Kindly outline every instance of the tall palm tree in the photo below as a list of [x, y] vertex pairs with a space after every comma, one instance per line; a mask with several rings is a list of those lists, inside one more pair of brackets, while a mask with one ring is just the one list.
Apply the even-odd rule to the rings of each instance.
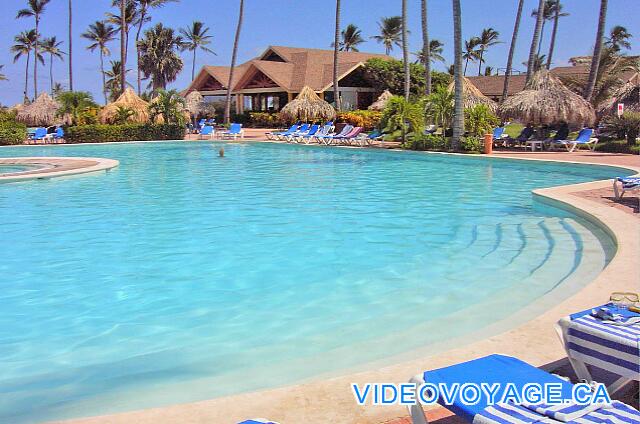
[[460, 0], [452, 0], [453, 16], [454, 44], [454, 113], [452, 127], [452, 133], [451, 148], [454, 150], [459, 150], [461, 138], [464, 132], [463, 90], [462, 59], [462, 34], [461, 9]]
[[[540, 70], [544, 67], [546, 59], [546, 55], [538, 55], [536, 54], [533, 61], [532, 66], [532, 73], [538, 72]], [[527, 66], [529, 65], [528, 62], [522, 62], [522, 65]]]
[[471, 39], [465, 42], [465, 49], [462, 57], [465, 61], [464, 72], [463, 74], [466, 75], [467, 68], [469, 61], [476, 62], [474, 61], [480, 58], [480, 50], [476, 48], [480, 45], [480, 39], [477, 37], [472, 37]]
[[584, 98], [590, 102], [595, 86], [601, 57], [606, 19], [608, 4], [608, 0], [601, 0], [598, 24], [594, 48], [588, 81], [584, 94]]
[[408, 44], [407, 15], [407, 0], [402, 0], [402, 26], [402, 50], [403, 54], [404, 76], [404, 92], [405, 100], [409, 101], [410, 91], [410, 73], [409, 50]]
[[100, 67], [105, 105], [108, 101], [107, 94], [106, 79], [104, 67], [104, 56], [109, 56], [111, 53], [107, 45], [114, 40], [117, 32], [115, 27], [106, 21], [96, 21], [95, 23], [91, 24], [86, 32], [80, 35], [81, 37], [90, 41], [90, 44], [86, 48], [92, 52], [98, 49], [100, 60]]
[[4, 65], [0, 65], [0, 81], [6, 81], [7, 79], [6, 75], [5, 75], [1, 72], [4, 67]]
[[[35, 20], [35, 30], [34, 55], [38, 58], [39, 30], [39, 26], [41, 18], [46, 6], [51, 0], [28, 0], [28, 8], [19, 10], [16, 17], [21, 18], [33, 17]], [[38, 95], [37, 78], [37, 71], [38, 63], [37, 59], [34, 63], [34, 92], [36, 99]]]
[[536, 23], [532, 39], [527, 66], [526, 82], [529, 82], [534, 72], [534, 67], [533, 67], [537, 54], [536, 48], [539, 41], [544, 20], [545, 0], [539, 0], [538, 8], [536, 14]]
[[334, 49], [333, 56], [333, 80], [334, 102], [336, 110], [341, 111], [341, 100], [339, 90], [338, 65], [339, 65], [339, 44], [341, 21], [340, 22], [341, 10], [341, 0], [336, 0], [335, 24], [334, 33], [334, 41], [333, 45]]
[[562, 12], [563, 5], [561, 4], [559, 0], [552, 0], [552, 4], [550, 8], [553, 14], [553, 26], [551, 39], [547, 59], [546, 68], [550, 70], [553, 55], [555, 47], [558, 25], [560, 17], [564, 17], [569, 15], [568, 13]]
[[136, 0], [137, 6], [137, 16], [138, 14], [136, 37], [135, 37], [137, 57], [137, 84], [138, 94], [141, 94], [141, 73], [140, 64], [140, 50], [137, 44], [140, 40], [142, 29], [145, 23], [150, 21], [151, 17], [149, 15], [150, 9], [160, 8], [170, 2], [177, 2], [180, 0]]
[[[11, 52], [15, 54], [14, 59], [14, 63], [23, 56], [26, 56], [25, 76], [24, 99], [28, 100], [28, 90], [29, 68], [31, 52], [34, 48], [37, 38], [35, 30], [31, 30], [22, 32], [13, 38], [15, 43], [11, 48]], [[40, 61], [44, 65], [44, 59], [41, 53], [39, 52], [35, 55], [36, 61]]]
[[431, 46], [429, 38], [428, 29], [428, 15], [427, 0], [421, 0], [421, 15], [422, 33], [423, 45], [422, 54], [424, 59], [422, 63], [424, 64], [425, 70], [425, 83], [426, 81], [425, 94], [427, 96], [431, 94]]
[[[544, 31], [547, 21], [551, 19], [553, 15], [552, 16], [551, 6], [554, 0], [545, 0], [542, 12], [542, 26], [540, 30], [540, 34], [536, 54], [540, 54], [541, 49], [544, 36]], [[538, 15], [539, 9], [535, 9], [531, 11], [531, 16], [537, 19]]]
[[[107, 19], [109, 22], [115, 25], [118, 31], [124, 34], [124, 46], [125, 58], [128, 58], [129, 41], [131, 28], [137, 26], [140, 20], [140, 16], [138, 11], [137, 0], [112, 0], [112, 6], [117, 7], [118, 9], [118, 13], [114, 13], [110, 12], [106, 13]], [[146, 21], [150, 20], [147, 16]]]
[[618, 25], [612, 28], [610, 32], [610, 36], [606, 38], [605, 44], [609, 47], [613, 48], [614, 52], [619, 52], [623, 49], [630, 49], [632, 44], [628, 41], [632, 36], [625, 27]]
[[212, 36], [207, 34], [210, 28], [205, 26], [203, 22], [198, 21], [194, 21], [190, 27], [184, 28], [179, 30], [184, 38], [183, 49], [193, 52], [192, 77], [192, 81], [195, 77], [196, 53], [198, 49], [200, 49], [208, 53], [216, 54], [214, 51], [207, 47], [211, 42]]
[[[429, 49], [430, 63], [432, 64], [436, 62], [445, 62], [445, 58], [442, 56], [444, 44], [440, 40], [434, 39], [429, 39]], [[413, 53], [416, 57], [415, 63], [420, 63], [424, 64], [425, 62], [424, 50], [423, 50]]]
[[144, 38], [138, 42], [141, 55], [140, 67], [145, 77], [151, 79], [150, 86], [154, 93], [161, 89], [166, 89], [167, 84], [175, 81], [182, 69], [184, 64], [178, 52], [183, 47], [183, 42], [180, 36], [176, 36], [173, 29], [165, 27], [162, 23], [158, 23], [152, 28], [145, 31]]
[[[105, 70], [106, 81], [105, 83], [106, 89], [109, 93], [109, 101], [115, 101], [122, 93], [121, 84], [122, 78], [123, 68], [120, 61], [110, 61], [111, 69]], [[127, 68], [124, 72], [125, 73], [131, 72]], [[131, 86], [131, 83], [126, 85]]]
[[513, 60], [519, 29], [522, 13], [524, 2], [524, 0], [519, 0], [515, 23], [510, 47], [508, 57], [505, 74], [503, 90], [501, 102], [504, 102], [507, 98], [508, 94], [508, 90], [512, 69]]
[[68, 54], [69, 58], [68, 68], [69, 76], [69, 83], [70, 91], [73, 91], [73, 11], [72, 0], [68, 0], [68, 40], [69, 50]]
[[385, 46], [385, 54], [389, 55], [392, 50], [394, 45], [400, 47], [401, 47], [402, 28], [402, 16], [394, 16], [390, 17], [383, 17], [379, 23], [380, 35], [370, 37]]
[[500, 43], [498, 40], [499, 32], [492, 28], [484, 28], [481, 34], [478, 38], [479, 54], [479, 62], [478, 75], [481, 75], [481, 66], [484, 61], [483, 57], [486, 50], [490, 47]]
[[225, 103], [224, 123], [230, 123], [231, 109], [231, 95], [232, 85], [236, 63], [237, 57], [237, 52], [239, 43], [243, 20], [244, 14], [244, 0], [240, 0], [239, 8], [238, 21], [235, 35], [234, 40], [230, 70]]
[[126, 89], [126, 74], [127, 52], [127, 47], [128, 35], [126, 13], [126, 5], [124, 0], [120, 0], [120, 30], [121, 52], [121, 73], [120, 80], [121, 88], [120, 92], [124, 93]]
[[49, 67], [50, 85], [50, 89], [52, 96], [53, 94], [54, 81], [53, 76], [53, 59], [56, 58], [62, 60], [65, 53], [59, 48], [63, 43], [62, 41], [58, 41], [56, 36], [51, 36], [53, 37], [43, 39], [42, 49], [43, 53], [49, 54], [50, 62]]
[[349, 24], [341, 33], [341, 39], [339, 43], [339, 47], [340, 51], [348, 52], [349, 51], [357, 52], [360, 50], [356, 47], [360, 44], [364, 42], [364, 40], [362, 37], [362, 32], [357, 26], [353, 24]]

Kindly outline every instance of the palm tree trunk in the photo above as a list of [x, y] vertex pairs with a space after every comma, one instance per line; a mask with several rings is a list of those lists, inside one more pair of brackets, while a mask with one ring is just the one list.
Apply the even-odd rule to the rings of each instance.
[[549, 70], [552, 62], [552, 58], [554, 51], [556, 39], [558, 25], [560, 9], [559, 0], [555, 8], [554, 22], [553, 26], [551, 39], [549, 49], [546, 66]]
[[50, 77], [50, 86], [51, 94], [53, 97], [53, 87], [54, 83], [53, 78], [53, 54], [50, 54], [50, 67], [49, 71]]
[[120, 9], [121, 19], [120, 23], [121, 29], [120, 39], [121, 49], [121, 72], [120, 76], [121, 94], [125, 92], [126, 86], [126, 28], [125, 9], [126, 0], [120, 0]]
[[508, 93], [509, 81], [511, 76], [512, 70], [513, 58], [521, 19], [524, 1], [525, 0], [519, 0], [518, 8], [510, 47], [506, 68], [503, 91], [502, 95], [501, 102], [503, 102], [507, 99]]
[[333, 73], [333, 82], [334, 100], [335, 106], [337, 111], [340, 111], [342, 106], [341, 101], [339, 90], [338, 66], [339, 64], [339, 49], [340, 29], [341, 21], [340, 23], [341, 13], [341, 0], [336, 0], [335, 26], [334, 41]]
[[29, 76], [28, 74], [30, 62], [30, 52], [28, 52], [27, 57], [25, 71], [25, 80], [24, 99], [28, 99], [28, 84]]
[[480, 52], [479, 63], [478, 72], [478, 76], [481, 76], [481, 68], [483, 60], [484, 48], [481, 48]]
[[135, 40], [136, 40], [137, 67], [137, 91], [139, 96], [141, 93], [141, 78], [142, 80], [141, 73], [140, 64], [141, 56], [140, 49], [138, 44], [140, 39], [141, 32], [144, 21], [146, 17], [146, 8], [143, 8], [141, 12]]
[[455, 101], [452, 129], [453, 130], [451, 144], [452, 151], [459, 150], [460, 145], [460, 141], [464, 131], [463, 93], [463, 77], [461, 72], [462, 68], [462, 35], [461, 12], [460, 0], [452, 0], [453, 11], [454, 39], [454, 67]]
[[534, 66], [536, 55], [536, 49], [540, 36], [540, 34], [544, 20], [544, 12], [545, 0], [539, 0], [539, 4], [537, 13], [536, 22], [529, 54], [527, 69], [526, 82], [528, 83], [531, 78], [534, 72]]
[[196, 56], [197, 48], [195, 48], [194, 51], [193, 56], [192, 73], [192, 82], [195, 78], [195, 72], [196, 60]]
[[537, 55], [539, 56], [541, 51], [542, 43], [543, 43], [544, 31], [546, 24], [546, 20], [543, 20], [542, 27], [540, 32], [540, 36], [538, 44]]
[[101, 46], [100, 55], [100, 65], [102, 80], [103, 93], [105, 102], [105, 106], [108, 102], [107, 92], [106, 85], [106, 79], [104, 69], [104, 55]]
[[409, 55], [408, 40], [407, 17], [407, 0], [402, 0], [402, 46], [403, 54], [404, 76], [404, 92], [405, 100], [409, 101], [410, 91], [410, 70]]
[[427, 96], [431, 94], [431, 61], [430, 44], [428, 32], [428, 19], [427, 0], [422, 0], [421, 4], [422, 6], [421, 14], [422, 24], [423, 51], [425, 71], [425, 81], [426, 85], [425, 90], [425, 95]]
[[467, 66], [468, 66], [469, 58], [466, 58], [465, 63], [464, 71], [464, 75], [466, 76]]
[[233, 50], [228, 83], [225, 105], [224, 121], [226, 124], [230, 123], [231, 111], [231, 98], [232, 84], [237, 56], [237, 52], [243, 19], [244, 9], [244, 0], [240, 0], [239, 14], [237, 27], [234, 41]]
[[36, 26], [35, 24], [36, 37], [34, 45], [34, 98], [35, 100], [38, 96], [37, 73], [38, 58], [39, 30], [39, 16], [36, 15]]
[[597, 32], [593, 55], [590, 70], [588, 82], [584, 94], [584, 98], [588, 101], [590, 101], [594, 91], [599, 68], [603, 41], [604, 30], [606, 22], [606, 17], [608, 4], [608, 0], [601, 0], [601, 2]]
[[68, 0], [68, 24], [69, 42], [68, 40], [69, 46], [69, 61], [68, 65], [69, 71], [69, 90], [73, 92], [73, 48], [72, 17], [72, 0]]

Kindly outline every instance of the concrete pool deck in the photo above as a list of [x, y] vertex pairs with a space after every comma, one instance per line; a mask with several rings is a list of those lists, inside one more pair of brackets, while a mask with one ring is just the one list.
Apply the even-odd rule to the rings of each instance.
[[[505, 331], [499, 326], [488, 330], [492, 335], [466, 345], [459, 344], [459, 340], [448, 341], [448, 345], [457, 348], [438, 351], [435, 355], [425, 354], [418, 359], [406, 360], [389, 366], [377, 367], [371, 366], [369, 370], [278, 388], [196, 402], [102, 416], [63, 421], [78, 424], [117, 424], [134, 423], [143, 424], [236, 423], [252, 417], [267, 417], [282, 424], [341, 423], [376, 424], [408, 415], [402, 407], [356, 406], [350, 387], [350, 383], [404, 382], [417, 373], [427, 369], [442, 367], [493, 353], [500, 353], [516, 356], [536, 366], [544, 366], [562, 360], [566, 356], [554, 329], [555, 324], [562, 316], [606, 302], [611, 291], [637, 291], [640, 286], [640, 221], [635, 214], [618, 207], [613, 207], [597, 198], [597, 193], [611, 193], [611, 181], [597, 181], [586, 183], [535, 190], [534, 195], [538, 200], [567, 208], [600, 226], [615, 239], [618, 249], [616, 255], [596, 279], [579, 291], [549, 309], [544, 313], [515, 328]], [[626, 167], [640, 172], [639, 156], [583, 152], [575, 153], [542, 153], [498, 152], [495, 157], [579, 162]], [[434, 418], [443, 415], [442, 410], [436, 410]]]

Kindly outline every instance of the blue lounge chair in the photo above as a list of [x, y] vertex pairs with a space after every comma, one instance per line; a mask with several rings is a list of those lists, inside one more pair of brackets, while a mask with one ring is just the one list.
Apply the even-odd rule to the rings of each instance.
[[501, 139], [503, 136], [505, 129], [504, 127], [498, 127], [494, 129], [493, 133], [493, 137], [494, 141], [497, 140]]
[[330, 135], [334, 128], [333, 124], [334, 123], [330, 121], [325, 124], [319, 131], [314, 134], [310, 136], [304, 136], [302, 137], [302, 141], [304, 141], [306, 145], [307, 144], [311, 143], [314, 139], [318, 141], [319, 143], [319, 138], [325, 136]]
[[[564, 418], [568, 418], [567, 423], [576, 423], [574, 416], [582, 417], [584, 423], [623, 422], [640, 422], [640, 412], [620, 402], [613, 401], [610, 408], [595, 409], [589, 405], [583, 407], [573, 404], [548, 406], [544, 405], [528, 406], [509, 403], [489, 405], [486, 394], [482, 392], [478, 403], [472, 405], [464, 404], [457, 395], [452, 405], [445, 405], [441, 397], [438, 402], [464, 420], [476, 424], [518, 424], [542, 422], [561, 422], [549, 419], [549, 415], [560, 419], [560, 414], [564, 414]], [[509, 383], [513, 385], [518, 394], [522, 393], [526, 385], [533, 383], [542, 385], [547, 384], [559, 385], [561, 400], [572, 400], [573, 386], [570, 382], [532, 366], [516, 358], [496, 354], [443, 368], [425, 372], [412, 378], [411, 383], [421, 384], [425, 382], [449, 385], [470, 383], [479, 385], [484, 383], [490, 386], [496, 383], [500, 385], [494, 399], [500, 399]], [[428, 422], [420, 404], [409, 407], [413, 424], [424, 424]], [[606, 421], [607, 417], [611, 418], [616, 416], [632, 417], [626, 421]], [[546, 407], [548, 411], [541, 411], [541, 407]]]
[[278, 423], [261, 418], [258, 418], [254, 419], [246, 420], [238, 424], [278, 424]]
[[214, 128], [211, 126], [204, 126], [200, 132], [199, 137], [199, 139], [211, 139], [213, 136], [214, 132]]
[[62, 127], [57, 127], [55, 132], [53, 133], [47, 134], [47, 135], [44, 140], [47, 141], [52, 141], [54, 142], [59, 141], [64, 139], [64, 131]]
[[266, 136], [268, 140], [273, 140], [277, 139], [278, 136], [285, 136], [285, 137], [294, 133], [298, 130], [299, 126], [298, 124], [293, 124], [289, 129], [285, 131], [275, 132], [268, 132], [264, 135]]
[[592, 137], [593, 133], [593, 129], [587, 128], [583, 128], [579, 133], [575, 140], [563, 140], [553, 141], [549, 144], [552, 146], [561, 145], [565, 147], [567, 151], [572, 152], [576, 150], [580, 145], [586, 145], [592, 152], [595, 148], [598, 142], [598, 138]]
[[357, 138], [354, 140], [362, 147], [366, 145], [372, 145], [373, 141], [375, 141], [382, 140], [383, 136], [383, 134], [380, 130], [376, 129], [371, 132], [372, 133], [366, 134], [362, 134]]
[[39, 140], [46, 141], [47, 137], [47, 129], [43, 127], [38, 127], [30, 138], [32, 140], [37, 143]]
[[332, 139], [343, 137], [350, 133], [353, 129], [354, 127], [351, 125], [347, 124], [342, 130], [339, 134], [328, 135], [320, 136], [316, 136], [317, 139], [325, 144], [329, 145], [334, 140]]
[[232, 123], [228, 131], [225, 131], [220, 133], [220, 137], [224, 139], [227, 138], [233, 138], [235, 141], [237, 137], [243, 138], [244, 136], [244, 132], [242, 128], [242, 124], [236, 123]]
[[620, 200], [627, 191], [640, 191], [640, 177], [617, 177], [613, 183], [614, 193], [616, 199]]
[[300, 125], [296, 131], [292, 133], [285, 136], [281, 135], [276, 136], [276, 139], [281, 140], [285, 140], [286, 136], [295, 136], [302, 135], [307, 133], [311, 125], [307, 123], [303, 123], [305, 124]]
[[313, 124], [310, 128], [306, 133], [297, 135], [290, 135], [286, 137], [287, 142], [302, 142], [304, 137], [312, 137], [319, 131], [320, 127], [318, 124]]

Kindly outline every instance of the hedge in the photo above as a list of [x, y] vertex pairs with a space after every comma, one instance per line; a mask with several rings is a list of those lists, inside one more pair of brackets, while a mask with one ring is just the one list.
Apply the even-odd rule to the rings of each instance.
[[170, 124], [127, 124], [125, 125], [89, 125], [69, 127], [65, 128], [65, 141], [69, 143], [75, 143], [137, 141], [170, 140], [183, 140], [186, 132], [185, 126]]
[[599, 142], [596, 146], [596, 150], [601, 152], [612, 153], [623, 153], [640, 154], [640, 144], [636, 143], [636, 146], [629, 146], [626, 140], [619, 140], [615, 141], [603, 141]]
[[356, 110], [348, 112], [341, 112], [337, 114], [336, 122], [341, 123], [347, 123], [357, 127], [363, 127], [367, 131], [371, 130], [379, 126], [382, 116], [382, 112], [365, 110]]
[[0, 145], [9, 145], [22, 144], [27, 138], [27, 127], [23, 124], [10, 121], [2, 121], [0, 124]]
[[[431, 151], [440, 151], [447, 152], [451, 151], [451, 138], [437, 135], [424, 135], [415, 138], [407, 143], [404, 148], [412, 150]], [[471, 136], [461, 138], [460, 145], [461, 152], [480, 153], [483, 149], [483, 140], [479, 138]]]

